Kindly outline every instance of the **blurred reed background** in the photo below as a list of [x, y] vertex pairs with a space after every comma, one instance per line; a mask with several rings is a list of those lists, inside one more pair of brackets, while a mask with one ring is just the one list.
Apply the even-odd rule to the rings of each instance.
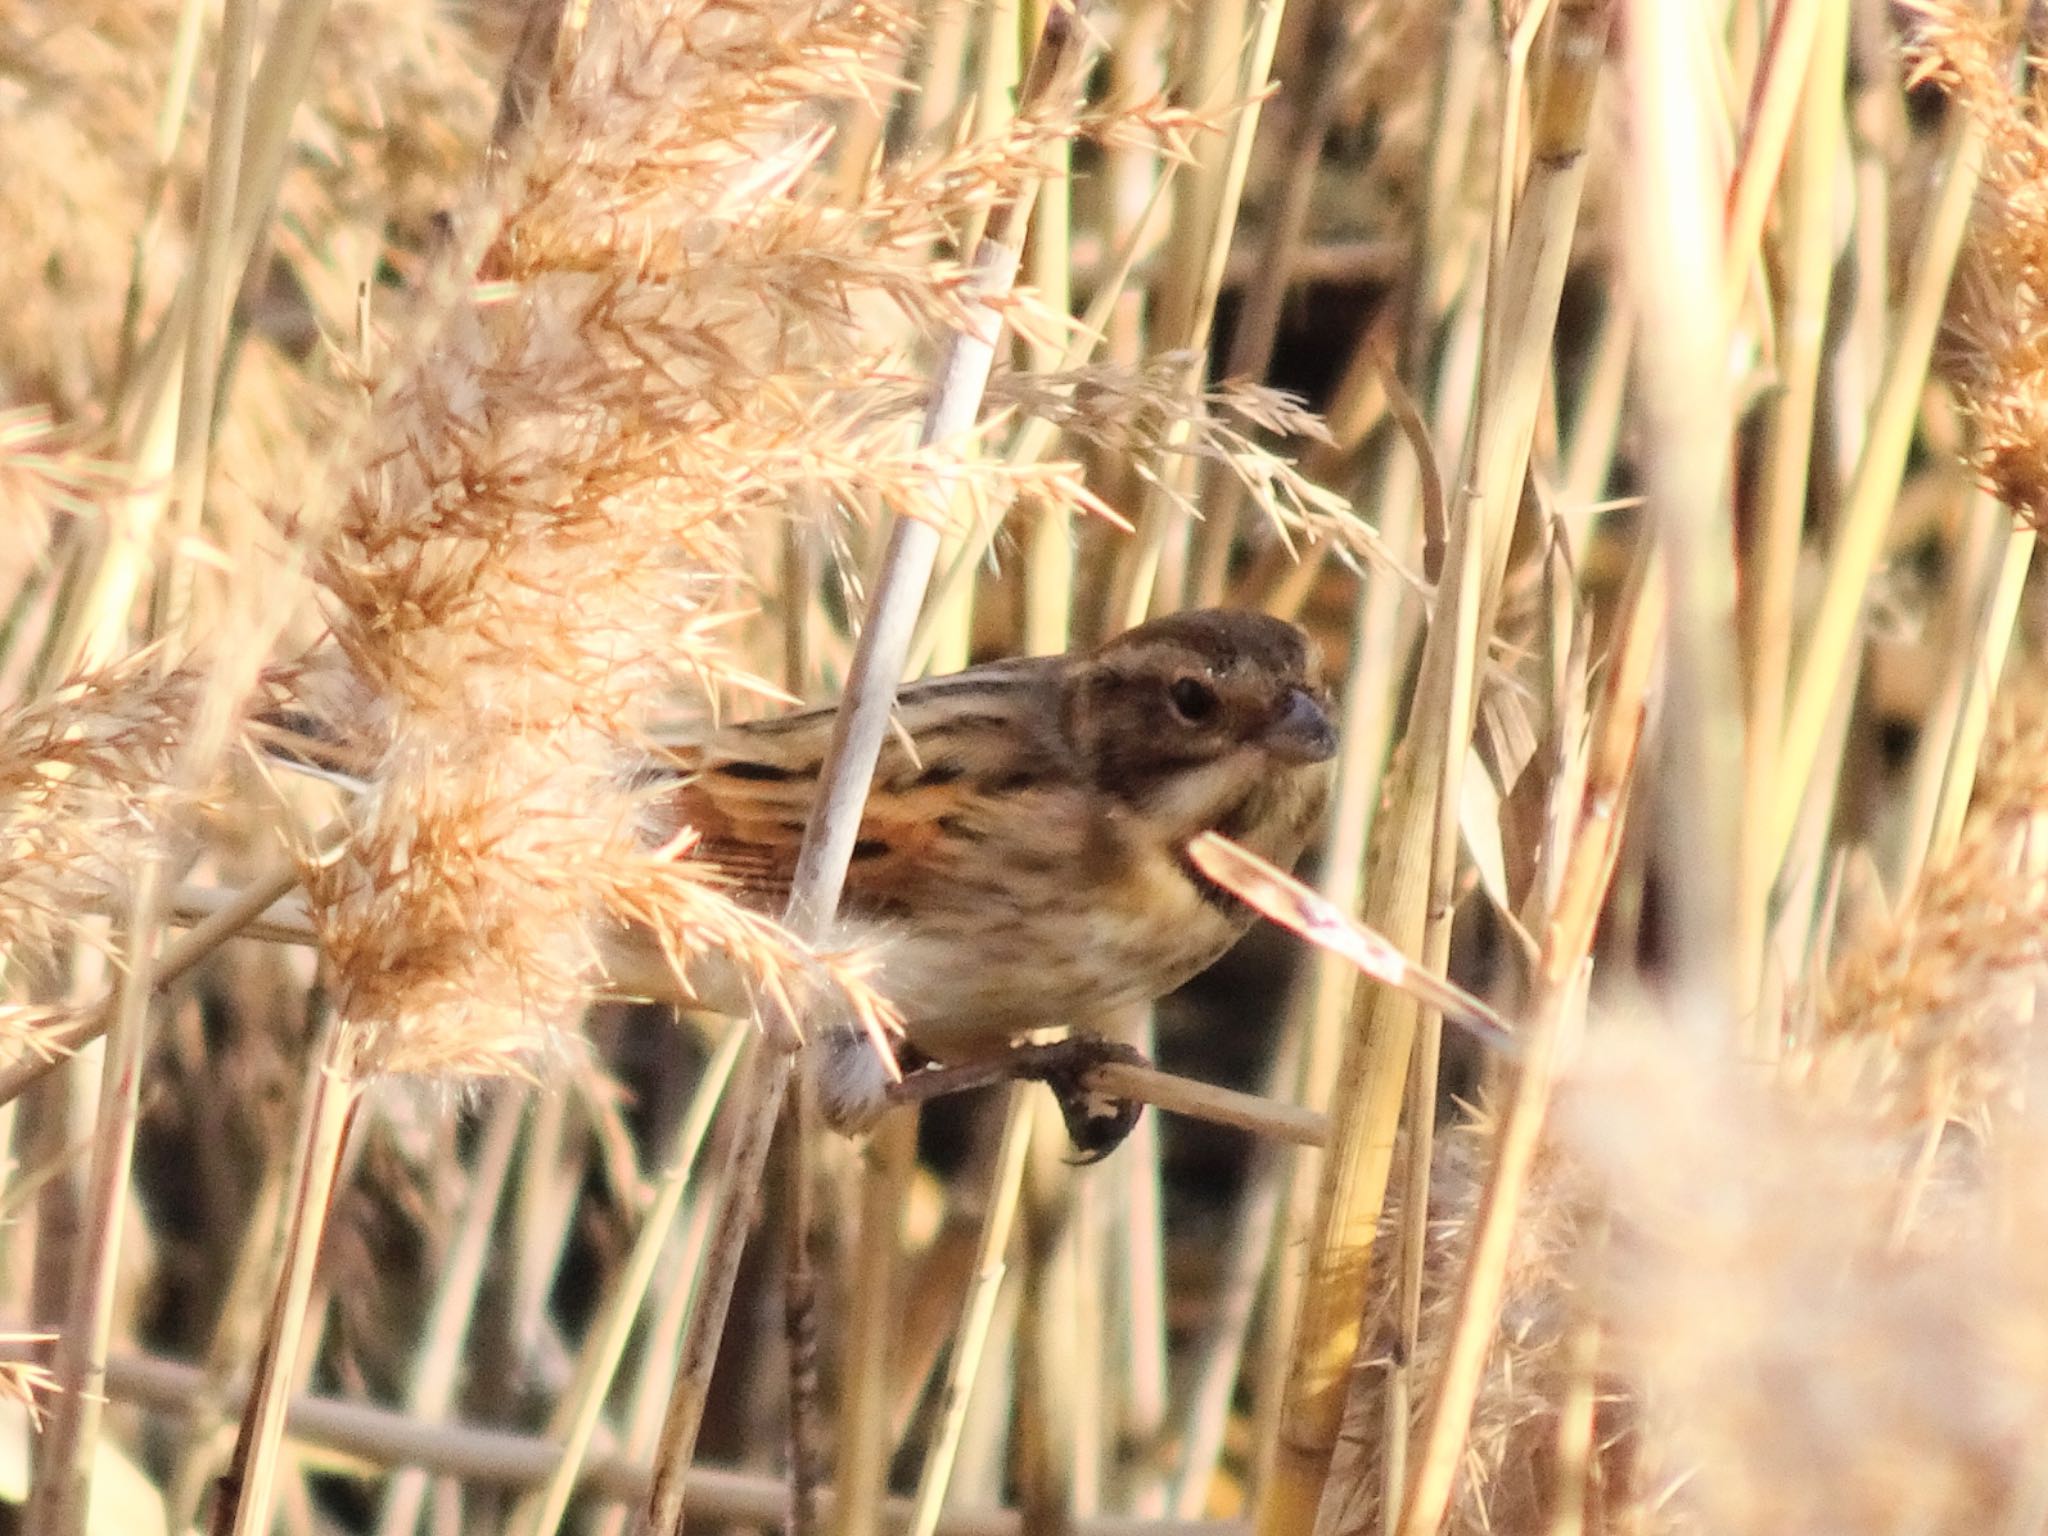
[[[2038, 8], [1951, 0], [1109, 0], [1042, 44], [1038, 0], [0, 0], [0, 560], [0, 945], [2, 1497], [31, 1536], [642, 1529], [838, 1532], [2036, 1532], [2048, 1527], [2048, 1120], [2037, 1081], [2048, 725], [2034, 521], [2048, 510], [2048, 120]], [[1327, 898], [1515, 1021], [1519, 1061], [1481, 1061], [1405, 998], [1269, 927], [1149, 1019], [1111, 1020], [1178, 1076], [1259, 1094], [1245, 1130], [1159, 1112], [1107, 1163], [1077, 1171], [1037, 1089], [897, 1117], [859, 1146], [822, 1134], [797, 1093], [770, 1150], [780, 1055], [748, 1025], [603, 994], [602, 935], [636, 922], [680, 957], [724, 951], [799, 1017], [816, 1000], [873, 1008], [858, 965], [731, 903], [699, 867], [639, 841], [631, 767], [663, 731], [837, 694], [877, 604], [906, 624], [913, 671], [1097, 640], [1151, 614], [1221, 601], [1301, 618], [1341, 679], [1338, 802], [1307, 873]], [[976, 429], [922, 440], [949, 343], [1004, 324]], [[360, 797], [267, 760], [261, 718], [283, 708], [342, 723], [334, 764], [369, 779]], [[939, 529], [929, 585], [884, 543], [905, 517]]]

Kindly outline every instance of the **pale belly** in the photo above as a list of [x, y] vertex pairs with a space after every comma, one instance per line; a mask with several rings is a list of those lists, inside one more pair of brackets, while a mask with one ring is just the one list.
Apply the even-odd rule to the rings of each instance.
[[1248, 912], [1225, 913], [1196, 893], [1176, 871], [1159, 870], [1125, 900], [1070, 902], [1036, 911], [994, 913], [984, 922], [943, 932], [902, 932], [880, 935], [878, 987], [902, 1009], [911, 1041], [941, 1061], [996, 1050], [1025, 1030], [1086, 1027], [1102, 1012], [1163, 996], [1220, 957], [1248, 926]]

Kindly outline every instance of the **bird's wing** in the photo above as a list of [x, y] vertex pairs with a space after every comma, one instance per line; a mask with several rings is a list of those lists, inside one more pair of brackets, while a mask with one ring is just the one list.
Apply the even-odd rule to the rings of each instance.
[[[1068, 777], [1056, 731], [1058, 658], [995, 664], [907, 686], [899, 693], [894, 727], [885, 739], [849, 867], [845, 899], [848, 910], [880, 918], [904, 916], [941, 899], [968, 845], [985, 837], [994, 802]], [[697, 833], [696, 854], [720, 870], [750, 905], [776, 911], [785, 903], [836, 714], [829, 706], [729, 728], [695, 748], [674, 753], [675, 780], [662, 819]]]

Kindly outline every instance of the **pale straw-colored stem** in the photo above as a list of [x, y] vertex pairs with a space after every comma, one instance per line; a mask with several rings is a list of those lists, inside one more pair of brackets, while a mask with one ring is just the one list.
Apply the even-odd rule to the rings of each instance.
[[75, 1536], [87, 1528], [90, 1474], [104, 1405], [104, 1378], [132, 1166], [156, 952], [163, 928], [164, 891], [168, 873], [160, 854], [146, 859], [137, 879], [126, 927], [122, 979], [112, 1006], [83, 1211], [71, 1273], [70, 1306], [60, 1338], [55, 1375], [58, 1390], [39, 1453], [29, 1525], [32, 1536]]
[[516, 1510], [507, 1528], [521, 1536], [555, 1536], [586, 1463], [608, 1393], [683, 1204], [697, 1188], [699, 1160], [715, 1114], [736, 1065], [749, 1028], [744, 1021], [732, 1023], [695, 1088], [625, 1264], [586, 1335], [574, 1380], [551, 1416], [548, 1437], [560, 1445], [559, 1459], [542, 1487]]
[[1864, 606], [1896, 500], [1934, 344], [1942, 324], [1952, 273], [1974, 203], [1983, 153], [1983, 131], [1972, 113], [1955, 113], [1942, 162], [1933, 182], [1937, 191], [1921, 229], [1888, 360], [1869, 418], [1869, 432], [1836, 522], [1822, 596], [1803, 641], [1784, 732], [1771, 845], [1781, 866], [1819, 757], [1837, 692], [1849, 687]]
[[1986, 489], [1970, 495], [1967, 531], [1955, 558], [1941, 652], [1943, 660], [1939, 687], [1923, 723], [1914, 761], [1897, 874], [1890, 887], [1901, 894], [1912, 891], [1929, 863], [1943, 859], [1954, 845], [1974, 780], [1989, 712], [2011, 646], [2018, 602], [2037, 541], [2031, 529], [2015, 529], [2011, 513]]
[[[1821, 34], [1813, 43], [1796, 133], [1787, 156], [1781, 252], [1783, 274], [1777, 357], [1780, 386], [1767, 405], [1754, 537], [1743, 583], [1743, 636], [1747, 652], [1744, 791], [1737, 898], [1738, 1005], [1752, 1016], [1746, 1048], [1767, 1055], [1776, 1031], [1766, 1028], [1758, 1009], [1778, 851], [1771, 840], [1787, 683], [1792, 665], [1796, 573], [1808, 508], [1813, 437], [1834, 261], [1834, 214], [1842, 135], [1842, 87], [1848, 24], [1847, 0], [1825, 0], [1805, 7], [1821, 16]], [[1730, 232], [1729, 265], [1751, 259]]]
[[314, 1057], [301, 1127], [293, 1197], [287, 1213], [284, 1255], [259, 1349], [255, 1386], [244, 1409], [235, 1451], [223, 1481], [212, 1524], [216, 1536], [268, 1536], [285, 1418], [298, 1363], [320, 1246], [332, 1204], [347, 1134], [362, 1088], [355, 1071], [353, 1032], [345, 1022], [335, 1022]]
[[851, 1303], [841, 1347], [843, 1374], [839, 1393], [837, 1482], [840, 1494], [834, 1526], [840, 1536], [876, 1536], [892, 1458], [890, 1401], [899, 1359], [902, 1322], [900, 1272], [903, 1214], [916, 1164], [917, 1122], [915, 1114], [901, 1111], [891, 1114], [870, 1138], [860, 1173], [858, 1235], [847, 1289]]
[[1737, 1023], [1736, 862], [1727, 853], [1741, 846], [1743, 726], [1735, 650], [1735, 542], [1727, 486], [1734, 449], [1725, 312], [1695, 298], [1721, 292], [1720, 179], [1705, 132], [1710, 98], [1689, 12], [1650, 1], [1627, 13], [1632, 187], [1640, 215], [1628, 220], [1630, 283], [1643, 313], [1657, 320], [1642, 328], [1638, 364], [1646, 437], [1646, 487], [1671, 589], [1657, 819], [1659, 857], [1673, 876], [1664, 887], [1671, 913], [1661, 929], [1670, 953], [1667, 993], [1676, 1020], [1699, 1038], [1727, 1037]]
[[142, 220], [133, 243], [127, 295], [124, 304], [121, 333], [110, 397], [119, 400], [125, 392], [129, 371], [133, 364], [151, 259], [161, 237], [162, 226], [169, 209], [178, 143], [190, 110], [190, 100], [208, 7], [203, 0], [180, 0], [177, 25], [171, 46], [163, 96], [158, 113], [153, 142], [153, 160]]
[[[1266, 230], [1261, 256], [1244, 291], [1222, 377], [1240, 381], [1264, 379], [1271, 364], [1285, 300], [1291, 285], [1328, 136], [1345, 96], [1341, 85], [1357, 40], [1373, 13], [1343, 0], [1319, 0], [1309, 21], [1307, 74], [1288, 88], [1295, 107], [1277, 201]], [[1201, 522], [1195, 532], [1189, 591], [1192, 606], [1213, 606], [1221, 602], [1247, 488], [1242, 479], [1217, 464], [1204, 476]]]
[[[1551, 30], [1545, 90], [1532, 115], [1530, 176], [1507, 248], [1505, 270], [1488, 286], [1492, 300], [1511, 312], [1491, 330], [1505, 355], [1490, 368], [1469, 473], [1462, 475], [1444, 581], [1424, 650], [1403, 775], [1390, 796], [1386, 871], [1367, 908], [1375, 929], [1438, 974], [1442, 968], [1425, 936], [1446, 926], [1429, 908], [1441, 816], [1452, 816], [1472, 723], [1476, 681], [1525, 476], [1584, 175], [1586, 132], [1612, 7], [1603, 0], [1560, 4]], [[1362, 996], [1333, 1092], [1332, 1148], [1325, 1163], [1270, 1486], [1262, 1490], [1258, 1524], [1265, 1536], [1291, 1536], [1312, 1526], [1339, 1431], [1360, 1334], [1370, 1269], [1417, 1020], [1414, 1004], [1385, 988]]]
[[974, 1274], [955, 1336], [940, 1399], [938, 1423], [918, 1482], [910, 1528], [911, 1536], [936, 1536], [946, 1496], [1007, 1265], [1006, 1260], [1021, 1193], [1033, 1120], [1024, 1087], [1012, 1087], [995, 1163], [992, 1196], [977, 1249]]
[[[1159, 345], [1202, 357], [1208, 346], [1263, 100], [1285, 10], [1285, 0], [1258, 0], [1249, 22], [1240, 27], [1229, 20], [1239, 4], [1213, 0], [1198, 32], [1197, 97], [1212, 110], [1231, 89], [1242, 106], [1232, 121], [1219, 159], [1205, 159], [1198, 175], [1183, 178], [1160, 303]], [[1191, 428], [1184, 418], [1174, 423], [1159, 454], [1134, 539], [1122, 554], [1112, 623], [1124, 628], [1142, 621], [1149, 612], [1178, 609], [1185, 595], [1187, 512], [1174, 495], [1189, 488], [1190, 469], [1181, 448]], [[1191, 364], [1183, 383], [1190, 396], [1200, 389], [1201, 365]], [[1171, 550], [1173, 566], [1163, 566]]]
[[1588, 742], [1584, 792], [1544, 937], [1522, 1056], [1493, 1145], [1493, 1157], [1474, 1222], [1453, 1317], [1398, 1530], [1401, 1536], [1432, 1536], [1442, 1527], [1468, 1434], [1484, 1366], [1497, 1334], [1512, 1240], [1549, 1104], [1561, 1038], [1584, 1013], [1587, 956], [1619, 851], [1629, 790], [1635, 775], [1650, 682], [1665, 623], [1666, 590], [1658, 578], [1655, 540], [1645, 540], [1633, 565]]
[[[192, 312], [184, 347], [172, 473], [172, 503], [176, 532], [186, 544], [197, 540], [208, 480], [216, 387], [237, 276], [232, 262], [237, 192], [250, 97], [256, 18], [256, 0], [225, 0], [217, 52], [216, 84], [198, 218], [198, 236], [190, 280]], [[189, 618], [191, 564], [174, 556], [161, 575], [152, 618], [158, 635], [181, 633]]]
[[[1287, 1155], [1269, 1144], [1256, 1148], [1228, 1248], [1227, 1271], [1205, 1333], [1193, 1351], [1194, 1363], [1181, 1398], [1185, 1405], [1177, 1438], [1182, 1457], [1171, 1492], [1170, 1512], [1181, 1519], [1194, 1519], [1205, 1509], [1222, 1455], [1252, 1323], [1263, 1290], [1277, 1269], [1275, 1241], [1289, 1194], [1292, 1169], [1301, 1160]], [[1304, 1030], [1296, 1019], [1280, 1042], [1268, 1074], [1268, 1086], [1277, 1092], [1299, 1082]]]
[[[1756, 257], [1772, 190], [1777, 185], [1803, 101], [1821, 104], [1840, 121], [1839, 79], [1820, 42], [1824, 12], [1846, 22], [1846, 7], [1835, 0], [1784, 0], [1776, 8], [1734, 184], [1728, 193], [1725, 232], [1726, 262], [1721, 275], [1722, 313], [1732, 317]], [[1815, 59], [1823, 65], [1817, 75], [1810, 70]], [[1829, 78], [1835, 80], [1835, 90], [1826, 89]], [[1844, 39], [1838, 32], [1833, 39], [1838, 46]]]

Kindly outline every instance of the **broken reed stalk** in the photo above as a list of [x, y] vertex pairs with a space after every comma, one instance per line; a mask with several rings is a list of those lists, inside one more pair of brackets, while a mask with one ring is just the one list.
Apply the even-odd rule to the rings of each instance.
[[[948, 488], [933, 486], [931, 521], [899, 515], [893, 523], [866, 622], [861, 631], [797, 860], [785, 921], [799, 937], [813, 940], [827, 932], [837, 909], [863, 810], [941, 538]], [[688, 1472], [758, 1187], [800, 1039], [791, 1020], [764, 1017], [762, 1035], [750, 1043], [731, 1110], [732, 1130], [719, 1180], [722, 1205], [684, 1339], [680, 1368], [660, 1440], [642, 1528], [652, 1536], [670, 1536], [681, 1528]], [[995, 221], [974, 256], [965, 327], [951, 333], [920, 439], [921, 446], [963, 439], [975, 423], [1002, 327], [1000, 304], [1013, 284], [1036, 185], [1027, 181]], [[1081, 89], [1088, 48], [1087, 29], [1069, 12], [1054, 10], [1047, 17], [1020, 105], [1023, 111], [1066, 108]]]
[[[1583, 178], [1586, 134], [1612, 8], [1610, 0], [1578, 0], [1557, 9], [1531, 129], [1531, 172], [1507, 247], [1506, 267], [1489, 286], [1489, 306], [1504, 310], [1494, 327], [1504, 355], [1483, 373], [1492, 383], [1481, 403], [1471, 468], [1451, 519], [1451, 548], [1424, 650], [1404, 765], [1385, 812], [1388, 863], [1367, 907], [1374, 928], [1441, 975], [1447, 924], [1426, 922], [1445, 820], [1455, 826], [1456, 789], [1472, 727], [1476, 677], [1505, 565], [1539, 409]], [[1261, 1494], [1257, 1525], [1263, 1536], [1290, 1536], [1312, 1528], [1340, 1425], [1360, 1333], [1371, 1264], [1416, 1025], [1416, 1007], [1406, 999], [1376, 988], [1360, 998], [1332, 1101], [1337, 1116], [1321, 1189], [1271, 1481]]]

